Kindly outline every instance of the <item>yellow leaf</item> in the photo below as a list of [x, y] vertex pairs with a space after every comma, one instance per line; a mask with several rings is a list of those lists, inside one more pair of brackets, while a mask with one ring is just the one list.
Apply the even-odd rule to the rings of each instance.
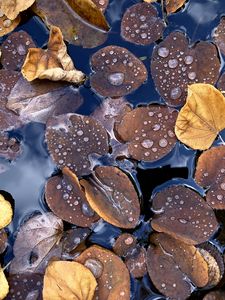
[[225, 129], [225, 99], [221, 92], [213, 86], [209, 84], [203, 84], [195, 84], [188, 86], [188, 94], [186, 103], [179, 113], [175, 126], [175, 132], [178, 139], [185, 144], [194, 149], [204, 150], [210, 147], [221, 130]]
[[18, 25], [19, 24], [21, 19], [19, 15], [15, 20], [12, 21], [9, 19], [4, 15], [1, 17], [0, 18], [0, 29], [1, 27], [0, 33], [0, 37], [1, 37], [9, 33], [15, 29]]
[[12, 218], [13, 212], [10, 202], [6, 201], [4, 197], [1, 194], [0, 197], [0, 229], [1, 229], [7, 226], [11, 222]]
[[19, 14], [21, 12], [29, 8], [35, 1], [36, 0], [0, 0], [0, 9], [10, 20], [14, 20]]
[[65, 44], [63, 38], [61, 31], [58, 27], [52, 26], [51, 28], [49, 40], [48, 45], [48, 49], [44, 50], [39, 48], [30, 48], [24, 63], [21, 71], [23, 75], [28, 81], [32, 81], [38, 78], [41, 79], [48, 79], [54, 81], [59, 81], [59, 80], [71, 82], [78, 84], [84, 82], [85, 76], [82, 72], [75, 69], [73, 62], [69, 55], [67, 53], [67, 49]]
[[0, 268], [0, 300], [3, 300], [7, 295], [9, 291], [9, 286], [4, 273], [1, 267]]
[[71, 299], [76, 300], [92, 300], [97, 284], [94, 276], [90, 270], [81, 264], [76, 262], [62, 261], [54, 261], [49, 264], [47, 268], [44, 276], [43, 299], [46, 300], [67, 300]]

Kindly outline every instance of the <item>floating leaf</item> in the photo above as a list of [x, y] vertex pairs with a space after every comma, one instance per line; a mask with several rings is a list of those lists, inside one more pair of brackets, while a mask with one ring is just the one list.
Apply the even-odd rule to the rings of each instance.
[[206, 201], [212, 208], [217, 209], [225, 209], [225, 146], [218, 146], [220, 147], [215, 147], [208, 150], [202, 153], [199, 158], [197, 164], [195, 175], [195, 179], [198, 184], [208, 189], [206, 196]]
[[0, 254], [1, 254], [6, 250], [7, 246], [8, 237], [6, 232], [5, 229], [1, 229], [0, 232]]
[[62, 240], [63, 248], [63, 254], [71, 254], [75, 252], [76, 252], [77, 248], [81, 243], [85, 241], [88, 236], [90, 235], [91, 231], [87, 228], [76, 228], [68, 230], [64, 233]]
[[183, 6], [186, 1], [187, 0], [165, 0], [165, 2], [166, 10], [168, 14], [176, 12], [177, 10]]
[[151, 66], [151, 73], [156, 87], [159, 93], [169, 105], [176, 106], [184, 104], [187, 96], [187, 86], [196, 82], [199, 82], [211, 84], [215, 84], [219, 76], [220, 70], [220, 62], [217, 49], [215, 45], [209, 42], [200, 42], [191, 47], [188, 45], [188, 40], [182, 32], [172, 32], [159, 44], [155, 47], [152, 55]]
[[10, 265], [10, 274], [15, 274], [27, 272], [42, 272], [49, 260], [48, 254], [53, 248], [60, 240], [62, 236], [63, 226], [62, 220], [57, 217], [51, 213], [44, 213], [46, 214], [37, 215], [32, 217], [21, 226], [17, 235], [14, 245], [13, 249], [14, 257]]
[[140, 45], [148, 45], [158, 40], [162, 35], [164, 27], [164, 24], [161, 18], [158, 17], [158, 13], [156, 8], [150, 4], [146, 3], [140, 3], [133, 5], [127, 9], [123, 17], [121, 25], [121, 34], [124, 39], [130, 42]]
[[212, 291], [208, 293], [208, 294], [204, 296], [203, 300], [225, 300], [225, 294], [223, 290], [219, 290], [217, 291]]
[[[19, 24], [21, 20], [20, 16], [19, 15], [16, 19], [12, 20], [9, 19], [4, 15], [0, 17], [0, 37], [1, 37], [13, 31]], [[3, 0], [1, 1], [4, 1], [6, 3], [8, 2]]]
[[0, 265], [0, 287], [1, 285], [0, 292], [0, 299], [5, 299], [5, 298], [7, 295], [9, 291], [9, 286], [6, 278], [2, 268], [1, 267]]
[[214, 32], [213, 37], [216, 44], [224, 56], [225, 54], [225, 19], [223, 16], [223, 19], [222, 17], [218, 26]]
[[4, 68], [8, 70], [16, 71], [20, 71], [23, 64], [29, 48], [31, 48], [35, 47], [35, 45], [31, 37], [24, 31], [18, 31], [20, 32], [15, 32], [9, 35], [7, 39], [2, 43], [1, 47], [2, 53], [1, 62]]
[[94, 54], [91, 59], [91, 65], [94, 72], [90, 79], [92, 88], [101, 95], [105, 97], [113, 97], [117, 98], [128, 94], [140, 87], [147, 79], [147, 71], [145, 65], [135, 56], [131, 52], [124, 48], [117, 46], [108, 46], [101, 49]]
[[[3, 157], [10, 160], [14, 160], [15, 159], [21, 154], [22, 150], [20, 142], [15, 138], [14, 137], [10, 137], [8, 133], [4, 133], [0, 132], [0, 157]], [[1, 114], [0, 112], [0, 116], [1, 118]]]
[[47, 126], [46, 135], [47, 145], [52, 158], [59, 167], [62, 168], [66, 166], [70, 168], [78, 177], [84, 175], [90, 174], [92, 166], [91, 165], [91, 160], [90, 156], [94, 154], [103, 155], [108, 152], [108, 140], [107, 133], [103, 126], [96, 120], [90, 117], [74, 114], [68, 114], [50, 118]]
[[23, 124], [24, 123], [31, 121], [46, 123], [49, 117], [59, 115], [70, 112], [74, 112], [81, 106], [83, 102], [83, 98], [79, 93], [77, 89], [65, 83], [61, 82], [55, 82], [44, 80], [36, 80], [33, 82], [29, 82], [21, 76], [12, 89], [10, 93], [7, 98], [7, 108], [19, 115], [19, 118]]
[[[81, 7], [82, 1], [66, 0], [58, 0], [52, 1], [40, 0], [36, 0], [33, 9], [36, 14], [41, 17], [47, 26], [50, 27], [51, 25], [58, 26], [62, 31], [64, 37], [66, 41], [73, 44], [82, 46], [87, 48], [91, 48], [96, 47], [104, 43], [107, 38], [107, 32], [104, 30], [108, 30], [109, 28], [105, 19], [100, 10], [97, 9], [97, 8], [91, 0], [87, 0], [83, 1], [85, 6]], [[88, 17], [96, 26], [103, 26], [100, 28], [96, 27], [87, 22]], [[77, 7], [79, 7], [79, 11], [76, 12]], [[91, 15], [93, 11], [95, 14]], [[82, 19], [83, 16], [86, 19]], [[85, 8], [85, 11], [82, 9]]]
[[64, 220], [78, 226], [85, 227], [90, 227], [93, 223], [99, 219], [99, 217], [90, 207], [87, 201], [84, 193], [81, 189], [78, 179], [75, 174], [66, 167], [63, 170], [63, 176], [54, 176], [48, 180], [45, 189], [45, 195], [47, 203], [52, 212]]
[[16, 19], [20, 12], [27, 10], [35, 1], [36, 0], [10, 0], [4, 1], [6, 0], [0, 0], [0, 8], [1, 12], [5, 14], [10, 20], [12, 20]]
[[86, 197], [92, 209], [98, 213], [98, 215], [111, 224], [123, 228], [134, 228], [138, 221], [140, 213], [140, 206], [138, 196], [133, 184], [130, 180], [128, 176], [119, 169], [120, 168], [109, 166], [101, 166], [96, 168], [92, 174], [86, 179], [82, 179], [80, 183], [84, 189]]
[[97, 280], [98, 288], [96, 291], [93, 300], [101, 299], [105, 299], [130, 300], [130, 280], [129, 273], [126, 267], [121, 259], [110, 251], [100, 247], [94, 245], [85, 250], [81, 255], [76, 258], [76, 261], [82, 264], [91, 270]]
[[176, 142], [176, 138], [174, 132], [175, 120], [177, 116], [177, 112], [168, 108], [164, 106], [158, 106], [152, 105], [147, 107], [141, 107], [137, 108], [130, 112], [126, 113], [118, 124], [116, 124], [115, 130], [118, 137], [122, 142], [127, 144], [128, 150], [129, 155], [133, 158], [139, 160], [150, 161], [154, 161], [159, 159], [169, 153], [174, 146]]
[[129, 255], [134, 249], [136, 246], [137, 242], [136, 237], [131, 234], [127, 233], [124, 233], [120, 235], [115, 242], [115, 243], [113, 246], [113, 250], [118, 256], [122, 256], [125, 257]]
[[10, 287], [9, 293], [5, 300], [19, 299], [28, 300], [42, 300], [43, 277], [42, 275], [29, 273], [26, 273], [22, 274], [10, 275], [8, 278], [9, 287]]
[[194, 149], [204, 150], [210, 147], [221, 130], [225, 129], [225, 120], [224, 116], [225, 110], [225, 99], [221, 92], [211, 85], [207, 84], [194, 84], [188, 87], [188, 94], [187, 101], [185, 105], [179, 113], [176, 121], [175, 130], [176, 135], [180, 141]]
[[176, 186], [174, 185], [159, 192], [152, 198], [152, 207], [155, 214], [151, 222], [153, 229], [159, 232], [163, 232], [168, 234], [175, 238], [180, 240], [188, 244], [193, 245], [207, 241], [218, 229], [218, 224], [214, 212], [210, 206], [205, 202], [203, 198], [195, 192], [183, 186]]
[[147, 272], [147, 267], [146, 263], [147, 259], [147, 255], [146, 251], [144, 247], [137, 247], [130, 256], [126, 257], [125, 262], [126, 265], [131, 275], [135, 278], [139, 278], [144, 276]]
[[23, 75], [28, 81], [32, 81], [37, 78], [42, 79], [47, 79], [55, 81], [61, 80], [76, 83], [74, 84], [79, 84], [83, 82], [85, 78], [85, 76], [82, 72], [75, 69], [73, 62], [69, 55], [67, 53], [67, 49], [62, 36], [61, 30], [57, 27], [52, 26], [50, 31], [50, 35], [48, 43], [48, 49], [44, 50], [37, 48], [30, 48], [29, 50], [21, 71]]
[[51, 299], [59, 300], [63, 299], [86, 300], [92, 300], [97, 284], [95, 278], [89, 269], [81, 264], [76, 262], [64, 261], [56, 261], [50, 263], [47, 268], [45, 274], [44, 279], [43, 296], [44, 300], [53, 300]]
[[7, 201], [1, 194], [0, 197], [0, 229], [1, 229], [7, 226], [11, 223], [13, 215], [13, 212], [12, 207], [9, 201]]

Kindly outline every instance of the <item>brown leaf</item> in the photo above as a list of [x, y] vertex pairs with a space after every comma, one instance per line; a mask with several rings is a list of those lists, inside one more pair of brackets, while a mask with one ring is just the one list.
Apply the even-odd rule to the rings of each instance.
[[129, 255], [134, 249], [136, 247], [137, 241], [135, 237], [131, 234], [127, 233], [124, 233], [120, 235], [115, 242], [115, 243], [113, 246], [113, 250], [118, 256], [122, 256], [125, 257]]
[[217, 291], [212, 291], [208, 293], [208, 294], [204, 296], [203, 300], [225, 300], [225, 292], [223, 290], [219, 290]]
[[193, 245], [207, 241], [218, 229], [218, 223], [213, 210], [204, 200], [201, 196], [192, 190], [185, 187], [173, 185], [157, 193], [152, 200], [152, 209], [155, 214], [151, 222], [153, 229], [159, 232], [163, 232], [168, 234], [175, 238], [180, 240], [188, 244]]
[[66, 300], [70, 299], [79, 300], [92, 300], [97, 284], [95, 278], [89, 269], [81, 264], [76, 262], [66, 261], [54, 261], [49, 264], [46, 270], [44, 278], [43, 296], [43, 300]]
[[[7, 132], [0, 132], [0, 157], [4, 157], [6, 159], [13, 160], [17, 158], [22, 152], [22, 148], [20, 143], [16, 138], [12, 137], [11, 138]], [[1, 117], [1, 112], [0, 114], [0, 119]]]
[[92, 174], [86, 179], [82, 179], [80, 183], [84, 189], [87, 200], [94, 211], [96, 211], [98, 215], [111, 224], [123, 228], [134, 228], [139, 220], [140, 210], [140, 206], [138, 196], [133, 184], [130, 180], [128, 176], [119, 169], [120, 168], [109, 166], [101, 166], [96, 168]]
[[[85, 7], [80, 6], [82, 2], [75, 0], [58, 0], [52, 1], [40, 0], [36, 0], [34, 6], [32, 7], [35, 13], [42, 18], [42, 19], [49, 28], [51, 25], [58, 26], [62, 30], [65, 40], [71, 43], [76, 45], [80, 45], [87, 48], [91, 48], [96, 47], [104, 43], [107, 38], [107, 33], [104, 31], [109, 29], [105, 19], [100, 10], [99, 11], [92, 1], [88, 0], [83, 1], [85, 6]], [[88, 19], [94, 21], [95, 25], [103, 26], [101, 29], [91, 24], [85, 20]], [[93, 20], [93, 16], [88, 14], [94, 12], [97, 19]], [[79, 8], [80, 16], [76, 11], [74, 10]], [[83, 11], [83, 8], [89, 8], [90, 10]], [[87, 19], [82, 19], [80, 15], [86, 18]]]
[[21, 12], [29, 8], [35, 1], [36, 0], [10, 0], [4, 1], [6, 0], [0, 0], [0, 10], [11, 20], [12, 20], [16, 19], [20, 12]]
[[93, 0], [93, 1], [98, 8], [102, 11], [104, 12], [106, 9], [109, 3], [109, 0]]
[[1, 285], [0, 292], [0, 299], [5, 299], [5, 298], [7, 295], [9, 291], [9, 286], [6, 278], [2, 268], [1, 267], [0, 265], [0, 287]]
[[183, 33], [175, 31], [169, 34], [162, 42], [155, 46], [152, 56], [151, 65], [151, 74], [158, 92], [169, 105], [174, 106], [183, 105], [185, 102], [187, 94], [187, 86], [196, 82], [212, 84], [215, 84], [219, 76], [220, 70], [220, 61], [218, 54], [217, 47], [213, 44], [209, 42], [198, 42], [193, 47], [189, 46], [189, 40]]
[[85, 76], [82, 72], [75, 69], [73, 62], [69, 55], [67, 53], [67, 49], [65, 43], [63, 42], [63, 38], [60, 28], [52, 26], [50, 31], [50, 35], [48, 43], [48, 49], [44, 50], [36, 48], [30, 48], [29, 50], [21, 71], [23, 75], [28, 81], [32, 81], [37, 78], [42, 79], [47, 79], [55, 81], [61, 80], [76, 83], [74, 84], [79, 84], [83, 82], [85, 78]]
[[130, 300], [130, 278], [129, 273], [126, 267], [121, 259], [110, 251], [95, 245], [87, 249], [79, 256], [75, 260], [80, 263], [81, 263], [92, 271], [97, 280], [98, 288], [95, 293], [93, 300], [101, 299], [116, 300]]
[[2, 254], [6, 249], [8, 245], [7, 240], [8, 242], [8, 236], [5, 230], [6, 229], [1, 229], [0, 232], [0, 254]]
[[187, 0], [165, 0], [166, 10], [168, 14], [176, 12], [177, 10], [183, 6], [186, 1]]
[[204, 150], [210, 147], [221, 130], [225, 129], [225, 120], [224, 116], [225, 110], [225, 99], [221, 92], [211, 85], [207, 84], [194, 84], [188, 87], [188, 94], [187, 101], [185, 105], [181, 110], [178, 115], [176, 122], [175, 128], [175, 132], [178, 139], [185, 144], [194, 149]]
[[213, 37], [216, 44], [222, 53], [223, 54], [225, 55], [225, 18], [223, 17], [222, 17], [219, 24], [214, 32]]
[[195, 175], [195, 179], [197, 183], [207, 189], [206, 200], [211, 207], [215, 209], [225, 209], [225, 150], [225, 145], [217, 147], [214, 147], [202, 153], [198, 159]]
[[132, 254], [125, 258], [125, 263], [131, 275], [135, 278], [140, 278], [144, 276], [147, 272], [147, 266], [146, 264], [147, 260], [147, 256], [146, 249], [143, 247], [136, 247], [133, 252]]
[[0, 229], [1, 229], [7, 226], [11, 223], [13, 215], [13, 212], [12, 207], [9, 201], [7, 201], [1, 194], [0, 197]]
[[63, 176], [54, 176], [48, 180], [45, 189], [45, 193], [46, 201], [51, 211], [59, 217], [68, 222], [82, 227], [89, 227], [100, 218], [90, 207], [87, 201], [84, 193], [81, 189], [78, 178], [76, 176], [68, 167], [63, 167]]
[[0, 86], [2, 87], [1, 89], [0, 100], [1, 108], [5, 108], [5, 106], [7, 102], [7, 98], [9, 95], [12, 89], [20, 77], [21, 75], [19, 72], [7, 70], [1, 69], [0, 72]]
[[[19, 24], [21, 20], [20, 16], [19, 15], [16, 19], [12, 20], [9, 19], [4, 15], [0, 17], [0, 29], [1, 27], [0, 33], [0, 37], [1, 37], [9, 33], [15, 29]], [[3, 1], [6, 3], [8, 3], [4, 1], [5, 0], [1, 0]]]

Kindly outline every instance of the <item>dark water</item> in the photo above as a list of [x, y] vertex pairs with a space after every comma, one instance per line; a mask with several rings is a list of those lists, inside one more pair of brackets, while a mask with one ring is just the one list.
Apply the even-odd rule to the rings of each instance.
[[[11, 234], [10, 239], [13, 244], [13, 238], [19, 225], [27, 216], [35, 211], [47, 211], [43, 195], [45, 182], [56, 170], [55, 166], [49, 157], [44, 139], [45, 126], [37, 123], [31, 123], [12, 133], [22, 141], [23, 153], [16, 161], [10, 162], [0, 158], [0, 161], [8, 170], [0, 175], [0, 190], [8, 192], [12, 195], [15, 205], [14, 219], [9, 228]], [[146, 245], [151, 228], [148, 221], [151, 216], [149, 209], [149, 200], [153, 192], [172, 182], [185, 184], [197, 190], [204, 196], [204, 191], [195, 184], [192, 177], [194, 171], [197, 153], [178, 143], [169, 155], [156, 163], [140, 163], [136, 171], [132, 172], [131, 176], [137, 183], [142, 201], [142, 214], [140, 222], [134, 232], [141, 244]], [[94, 49], [85, 49], [68, 44], [69, 53], [74, 60], [76, 67], [89, 75], [91, 71], [89, 61], [92, 54], [102, 47], [113, 44], [125, 47], [139, 57], [148, 57], [143, 61], [149, 72], [148, 82], [127, 97], [128, 101], [135, 106], [152, 102], [164, 103], [156, 91], [150, 73], [150, 61], [154, 44], [147, 46], [137, 46], [123, 40], [120, 36], [120, 20], [126, 8], [140, 1], [122, 0], [111, 0], [106, 15], [109, 23], [112, 27], [108, 39], [104, 45]], [[201, 40], [211, 40], [211, 35], [214, 29], [218, 24], [221, 16], [225, 14], [225, 0], [190, 0], [182, 10], [168, 17], [168, 26], [164, 33], [164, 37], [174, 30], [181, 30], [189, 36], [191, 43]], [[23, 23], [16, 30], [25, 30], [30, 34], [39, 47], [44, 46], [48, 39], [48, 31], [37, 17], [25, 14]], [[96, 243], [110, 249], [115, 239], [122, 231], [105, 222], [100, 222], [94, 230], [89, 239], [89, 243]], [[156, 292], [147, 274], [142, 280], [132, 280], [132, 299], [154, 300], [165, 299]], [[88, 82], [79, 89], [84, 98], [84, 103], [77, 113], [88, 115], [102, 102], [102, 98], [92, 92]], [[219, 237], [211, 240], [223, 250], [225, 248], [221, 243], [225, 243], [225, 239]], [[9, 246], [5, 259], [5, 264], [12, 258], [12, 250]], [[203, 292], [196, 292], [190, 299], [202, 299]], [[156, 5], [161, 16], [161, 6]], [[225, 131], [221, 134], [225, 139]]]

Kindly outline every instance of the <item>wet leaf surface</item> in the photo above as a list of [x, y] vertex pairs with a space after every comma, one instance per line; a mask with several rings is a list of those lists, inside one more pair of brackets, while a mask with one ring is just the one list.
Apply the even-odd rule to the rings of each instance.
[[121, 259], [110, 251], [98, 246], [94, 245], [84, 251], [76, 260], [77, 262], [81, 263], [92, 271], [96, 278], [98, 286], [98, 288], [95, 293], [93, 300], [102, 299], [130, 300], [130, 280], [129, 273], [126, 267]]
[[47, 146], [52, 158], [59, 168], [68, 167], [79, 177], [80, 176], [90, 174], [92, 166], [90, 156], [95, 153], [101, 156], [108, 153], [108, 139], [106, 131], [98, 121], [90, 117], [74, 114], [67, 114], [56, 117], [50, 118], [47, 125], [46, 136]]
[[76, 69], [71, 58], [67, 53], [67, 49], [65, 44], [63, 38], [60, 28], [52, 26], [50, 30], [50, 35], [48, 43], [48, 49], [44, 50], [39, 48], [30, 48], [27, 55], [21, 71], [23, 75], [28, 81], [32, 81], [36, 79], [48, 79], [54, 81], [66, 81], [74, 83], [79, 84], [83, 83], [85, 79], [85, 75], [80, 71]]
[[100, 166], [95, 169], [91, 176], [86, 179], [83, 179], [79, 182], [84, 189], [85, 194], [88, 201], [93, 210], [97, 212], [99, 216], [112, 225], [117, 226], [123, 228], [134, 228], [138, 221], [140, 214], [140, 206], [138, 196], [133, 184], [127, 175], [118, 168], [110, 166]]
[[160, 44], [155, 47], [152, 55], [151, 66], [151, 72], [156, 88], [167, 104], [174, 106], [183, 105], [185, 102], [187, 94], [187, 86], [196, 82], [212, 84], [215, 84], [219, 76], [220, 62], [216, 46], [209, 42], [200, 42], [191, 47], [188, 45], [188, 40], [182, 32], [173, 32], [165, 38]]
[[65, 221], [83, 227], [89, 227], [100, 218], [90, 207], [87, 201], [84, 193], [81, 189], [78, 178], [67, 168], [63, 168], [63, 176], [59, 175], [53, 177], [48, 180], [45, 189], [45, 197], [48, 205], [52, 212]]
[[23, 64], [29, 48], [34, 48], [35, 44], [30, 36], [24, 31], [18, 31], [20, 32], [15, 32], [9, 35], [7, 39], [2, 43], [1, 47], [2, 53], [1, 62], [4, 68], [8, 70], [16, 71], [20, 71]]
[[93, 0], [93, 1], [100, 10], [104, 12], [106, 9], [109, 3], [109, 0]]
[[222, 73], [222, 74], [219, 79], [217, 83], [217, 88], [222, 91], [225, 91], [225, 73]]
[[46, 214], [37, 215], [32, 217], [22, 224], [17, 234], [15, 242], [13, 248], [14, 257], [10, 265], [10, 274], [15, 274], [27, 272], [43, 272], [48, 262], [52, 257], [48, 257], [49, 252], [54, 248], [60, 240], [62, 236], [63, 226], [62, 220], [57, 217], [51, 213], [44, 213]]
[[158, 17], [158, 13], [156, 8], [152, 5], [147, 3], [139, 3], [129, 7], [126, 11], [123, 17], [121, 25], [121, 34], [124, 39], [130, 42], [140, 45], [147, 45], [152, 43], [158, 40], [162, 35], [164, 27], [164, 24], [161, 18]]
[[214, 41], [220, 50], [223, 55], [225, 55], [225, 18], [223, 18], [225, 17], [221, 18], [220, 22], [215, 31], [213, 35]]
[[0, 254], [2, 254], [6, 249], [8, 245], [8, 236], [5, 230], [6, 229], [1, 229], [0, 232]]
[[22, 300], [42, 300], [43, 277], [43, 276], [38, 274], [24, 273], [25, 274], [20, 274], [10, 275], [8, 278], [9, 287], [10, 287], [8, 296], [4, 299], [9, 300], [15, 299]]
[[94, 54], [91, 59], [91, 65], [94, 72], [90, 79], [91, 85], [94, 90], [101, 95], [105, 97], [111, 97], [115, 98], [123, 96], [128, 94], [140, 87], [147, 79], [147, 72], [146, 68], [142, 62], [135, 56], [131, 52], [124, 48], [117, 46], [108, 46], [101, 49]]
[[120, 235], [115, 242], [115, 243], [113, 246], [113, 251], [119, 256], [121, 256], [125, 257], [132, 253], [136, 246], [137, 242], [136, 237], [133, 235], [128, 233], [124, 233]]
[[225, 209], [225, 146], [220, 146], [218, 147], [214, 147], [202, 153], [199, 158], [197, 164], [195, 175], [195, 179], [198, 184], [208, 189], [206, 196], [206, 201], [212, 208], [217, 209]]
[[203, 299], [204, 300], [225, 300], [225, 295], [224, 291], [220, 290], [216, 291], [212, 291], [207, 294]]
[[5, 298], [7, 295], [9, 291], [9, 286], [6, 278], [2, 268], [1, 267], [0, 265], [0, 287], [1, 285], [0, 294], [0, 299], [5, 299]]
[[173, 185], [157, 193], [152, 199], [152, 209], [155, 214], [151, 223], [154, 230], [166, 233], [179, 240], [191, 245], [198, 244], [208, 240], [218, 229], [218, 224], [213, 210], [204, 200], [201, 196], [192, 190], [182, 186], [177, 186]]
[[146, 266], [147, 259], [147, 255], [146, 251], [144, 247], [137, 247], [133, 253], [125, 259], [125, 263], [131, 275], [135, 278], [140, 278], [144, 276], [147, 272], [147, 264]]
[[7, 98], [11, 91], [11, 90], [21, 76], [19, 72], [7, 70], [1, 69], [0, 72], [0, 98], [1, 108], [5, 108]]
[[12, 207], [9, 201], [2, 196], [4, 195], [0, 195], [0, 229], [1, 229], [7, 226], [11, 223], [13, 215], [13, 212]]
[[36, 0], [11, 0], [3, 1], [5, 0], [0, 0], [0, 10], [11, 20], [12, 20], [16, 19], [20, 12], [27, 10], [35, 1]]
[[91, 48], [96, 47], [104, 43], [107, 38], [107, 33], [99, 29], [88, 23], [84, 20], [77, 14], [73, 8], [72, 3], [75, 3], [75, 1], [56, 0], [51, 2], [43, 0], [36, 0], [33, 9], [36, 14], [41, 17], [48, 27], [52, 25], [57, 26], [61, 29], [65, 40], [73, 44], [82, 46], [85, 48]]
[[0, 17], [0, 37], [1, 37], [13, 31], [19, 24], [21, 20], [20, 16], [19, 16], [15, 19], [12, 21], [9, 19], [4, 15]]
[[66, 254], [71, 254], [75, 252], [73, 251], [76, 251], [78, 246], [83, 242], [84, 242], [91, 232], [89, 229], [85, 228], [73, 228], [75, 229], [66, 230], [68, 231], [64, 232], [62, 240], [63, 248], [63, 253]]
[[213, 143], [219, 132], [225, 128], [225, 120], [224, 115], [225, 103], [225, 99], [221, 92], [211, 85], [205, 84], [194, 84], [188, 87], [188, 94], [187, 101], [185, 105], [179, 113], [176, 121], [175, 130], [176, 135], [180, 141], [194, 149], [204, 150], [209, 148]]
[[78, 89], [61, 82], [53, 82], [46, 80], [36, 80], [33, 82], [29, 82], [21, 76], [12, 89], [10, 93], [7, 98], [7, 108], [11, 110], [17, 114], [22, 123], [26, 123], [32, 121], [46, 123], [49, 117], [59, 115], [70, 112], [74, 112], [81, 106], [83, 102], [83, 98], [79, 93]]
[[95, 278], [89, 269], [80, 264], [76, 262], [62, 261], [56, 261], [50, 263], [47, 268], [45, 274], [44, 279], [43, 298], [46, 300], [53, 300], [51, 299], [59, 300], [63, 299], [86, 300], [92, 300], [97, 284]]
[[[13, 137], [9, 137], [8, 133], [1, 133], [0, 131], [0, 157], [4, 157], [6, 159], [13, 160], [17, 158], [22, 152], [22, 147], [20, 143], [17, 139]], [[0, 115], [1, 117], [1, 112]]]
[[174, 133], [174, 129], [175, 121], [177, 116], [177, 112], [168, 108], [164, 106], [158, 106], [152, 105], [147, 107], [141, 107], [137, 108], [132, 111], [125, 114], [121, 120], [116, 126], [115, 130], [118, 137], [122, 142], [127, 144], [128, 150], [128, 154], [133, 158], [139, 160], [149, 161], [153, 161], [157, 160], [161, 158], [170, 152], [174, 146], [176, 142], [176, 138]]
[[185, 4], [186, 0], [165, 0], [166, 10], [168, 14], [173, 13], [175, 12]]

